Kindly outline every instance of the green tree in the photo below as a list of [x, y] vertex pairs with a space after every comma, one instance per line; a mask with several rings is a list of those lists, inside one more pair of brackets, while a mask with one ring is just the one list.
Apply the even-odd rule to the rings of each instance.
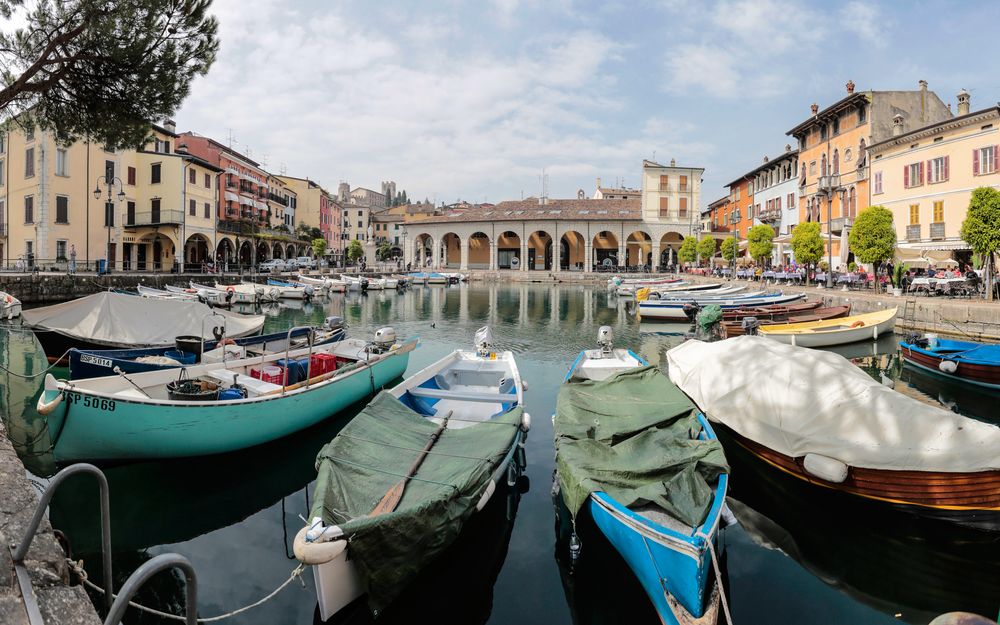
[[738, 243], [735, 237], [731, 237], [724, 239], [721, 245], [721, 252], [722, 256], [726, 261], [731, 262], [736, 258], [738, 251]]
[[989, 300], [993, 300], [993, 278], [995, 263], [995, 256], [1000, 250], [1000, 191], [987, 187], [980, 187], [973, 191], [965, 220], [963, 221], [960, 232], [963, 239], [977, 256], [983, 259], [985, 282]]
[[327, 244], [324, 238], [321, 237], [312, 239], [311, 244], [314, 254], [315, 259], [321, 259], [325, 254], [327, 248]]
[[401, 193], [401, 198], [399, 204], [404, 205], [408, 203], [407, 195], [405, 190], [404, 189]]
[[698, 254], [703, 261], [710, 264], [710, 260], [714, 255], [716, 251], [716, 240], [712, 237], [707, 237], [700, 240], [697, 245], [697, 250]]
[[[149, 122], [173, 115], [187, 95], [193, 78], [207, 73], [219, 48], [217, 19], [209, 14], [211, 0], [187, 0], [183, 2], [156, 0], [131, 0], [123, 3], [106, 0], [36, 0], [23, 12], [24, 26], [0, 34], [0, 118], [13, 118], [23, 126], [53, 130], [61, 144], [83, 137], [110, 148], [140, 147], [148, 142]], [[25, 0], [0, 0], [0, 16], [7, 19], [26, 4]]]
[[323, 234], [319, 227], [305, 225], [300, 222], [296, 227], [295, 234], [304, 240], [313, 240], [319, 238], [323, 238]]
[[856, 218], [849, 234], [849, 246], [856, 259], [862, 263], [872, 264], [877, 271], [880, 265], [893, 256], [897, 240], [891, 211], [877, 204], [861, 211]]
[[[808, 266], [818, 262], [823, 254], [824, 248], [821, 236], [819, 223], [815, 222], [798, 223], [793, 229], [790, 243], [796, 262]], [[809, 283], [808, 272], [806, 270], [807, 284]]]
[[771, 226], [764, 224], [759, 224], [750, 228], [748, 232], [748, 251], [752, 258], [760, 264], [766, 259], [771, 258], [773, 251], [773, 246], [772, 242], [775, 234]]
[[360, 241], [355, 239], [350, 242], [347, 249], [346, 254], [349, 261], [355, 262], [364, 256], [364, 250]]
[[391, 252], [391, 245], [388, 240], [383, 240], [379, 246], [377, 250], [377, 255], [378, 259], [382, 261], [386, 260], [389, 256]]
[[678, 259], [683, 263], [690, 263], [695, 262], [697, 255], [697, 240], [692, 235], [684, 238], [678, 253]]

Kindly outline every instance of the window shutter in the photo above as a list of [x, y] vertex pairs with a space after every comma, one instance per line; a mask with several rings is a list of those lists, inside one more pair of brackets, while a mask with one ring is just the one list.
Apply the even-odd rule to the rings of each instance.
[[933, 167], [932, 160], [928, 160], [926, 164], [927, 166], [927, 178], [928, 182], [936, 182], [936, 180], [933, 180]]
[[978, 149], [973, 149], [973, 175], [979, 175], [980, 171], [980, 166], [979, 159], [980, 153]]
[[998, 159], [1000, 159], [1000, 145], [994, 145], [993, 148], [993, 167], [992, 171], [997, 171], [998, 167]]
[[[904, 166], [904, 187], [908, 187], [910, 186], [909, 175], [909, 166]], [[977, 162], [977, 172], [978, 170], [978, 160]]]
[[919, 185], [923, 185], [925, 180], [925, 175], [924, 164], [922, 160], [919, 164]]
[[950, 156], [945, 156], [943, 162], [943, 180], [947, 181], [949, 178], [949, 174]]

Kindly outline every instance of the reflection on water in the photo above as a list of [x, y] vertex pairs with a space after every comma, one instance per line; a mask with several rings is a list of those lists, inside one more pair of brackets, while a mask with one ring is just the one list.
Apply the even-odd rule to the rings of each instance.
[[[551, 416], [564, 372], [579, 350], [593, 345], [600, 325], [613, 326], [617, 345], [631, 348], [654, 365], [692, 329], [686, 324], [639, 323], [622, 302], [602, 288], [565, 285], [420, 286], [403, 293], [335, 294], [329, 299], [265, 308], [267, 332], [321, 322], [329, 314], [344, 317], [350, 337], [370, 336], [377, 327], [392, 325], [400, 336], [422, 339], [410, 360], [411, 373], [457, 349], [470, 347], [475, 328], [490, 324], [499, 348], [515, 351], [523, 378], [529, 382], [525, 408], [535, 416], [528, 440], [526, 477], [535, 487], [522, 494], [500, 492], [460, 540], [383, 619], [473, 623], [657, 623], [656, 615], [627, 566], [592, 524], [581, 523], [584, 552], [570, 573], [565, 560], [565, 537], [548, 491], [554, 468]], [[740, 461], [731, 444], [726, 451], [734, 456], [732, 487], [740, 523], [720, 531], [734, 618], [741, 623], [889, 623], [898, 611], [905, 622], [922, 623], [940, 609], [967, 609], [995, 615], [998, 559], [994, 543], [949, 525], [919, 524], [885, 511], [858, 508], [851, 502], [831, 501], [800, 485], [783, 483], [770, 468]], [[309, 507], [316, 452], [357, 412], [358, 406], [326, 422], [282, 440], [256, 448], [213, 457], [108, 466], [117, 584], [150, 556], [174, 550], [190, 558], [198, 571], [201, 616], [213, 616], [256, 601], [284, 581], [296, 563], [290, 558], [291, 541]], [[875, 343], [837, 348], [876, 379], [887, 379], [900, 391], [971, 416], [995, 414], [990, 396], [900, 365], [893, 336]], [[5, 421], [30, 470], [40, 477], [54, 473], [44, 422], [33, 411], [40, 383], [0, 376], [0, 401]], [[54, 524], [68, 533], [77, 557], [84, 557], [92, 576], [98, 578], [96, 488], [81, 477], [56, 496], [51, 513]], [[309, 575], [306, 588], [294, 583], [269, 603], [230, 621], [234, 623], [311, 623], [315, 617], [315, 597]], [[4, 335], [3, 365], [17, 371], [38, 371], [46, 365], [30, 334]], [[162, 575], [142, 591], [140, 601], [180, 613], [184, 583], [175, 575]], [[362, 606], [343, 617], [350, 622], [368, 621]], [[141, 622], [130, 612], [127, 622]]]

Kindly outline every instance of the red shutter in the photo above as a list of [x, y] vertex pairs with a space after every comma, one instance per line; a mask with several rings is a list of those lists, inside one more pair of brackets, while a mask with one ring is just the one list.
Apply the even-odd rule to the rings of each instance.
[[979, 150], [974, 148], [973, 153], [973, 175], [979, 175], [980, 171], [979, 154]]
[[993, 172], [997, 171], [999, 163], [998, 164], [998, 159], [1000, 159], [1000, 145], [994, 145], [993, 148]]
[[[904, 187], [908, 187], [910, 186], [909, 175], [909, 166], [904, 166]], [[977, 172], [978, 170], [978, 163], [977, 165]]]
[[949, 180], [949, 174], [950, 156], [945, 156], [943, 166], [943, 180]]
[[927, 181], [930, 182], [937, 182], [933, 180], [932, 181], [933, 175], [933, 168], [932, 161], [928, 159], [927, 164]]
[[923, 185], [925, 180], [925, 176], [924, 163], [921, 161], [919, 164], [919, 185]]

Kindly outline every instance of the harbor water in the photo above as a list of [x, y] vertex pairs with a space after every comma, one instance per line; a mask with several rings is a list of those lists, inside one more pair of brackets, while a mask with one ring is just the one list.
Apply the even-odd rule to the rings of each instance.
[[[626, 304], [600, 286], [516, 284], [474, 284], [345, 295], [266, 308], [266, 331], [322, 322], [330, 314], [344, 317], [350, 337], [370, 337], [378, 327], [393, 326], [400, 336], [421, 339], [407, 370], [413, 373], [457, 348], [470, 348], [476, 328], [491, 325], [497, 349], [514, 351], [523, 379], [527, 380], [526, 407], [533, 417], [526, 450], [527, 467], [520, 483], [499, 492], [456, 543], [377, 623], [414, 622], [521, 624], [658, 623], [657, 616], [627, 566], [586, 518], [577, 526], [581, 548], [577, 559], [570, 559], [568, 523], [552, 496], [554, 461], [551, 416], [564, 374], [579, 350], [594, 347], [599, 326], [613, 326], [616, 346], [629, 347], [652, 363], [662, 363], [664, 351], [683, 341], [687, 326], [638, 322]], [[727, 597], [736, 624], [927, 623], [938, 614], [959, 609], [996, 617], [1000, 605], [1000, 536], [915, 516], [806, 484], [756, 460], [724, 440], [732, 468], [730, 509], [736, 522], [720, 531], [720, 554]], [[110, 485], [115, 587], [143, 562], [160, 553], [177, 552], [191, 560], [198, 574], [200, 617], [211, 617], [253, 603], [285, 581], [297, 564], [291, 556], [292, 540], [309, 508], [316, 453], [361, 409], [361, 404], [312, 428], [263, 446], [224, 455], [104, 466]], [[997, 395], [952, 383], [902, 365], [893, 336], [836, 350], [875, 377], [916, 398], [984, 421], [997, 414]], [[0, 373], [0, 408], [16, 448], [39, 484], [55, 472], [45, 421], [33, 411], [42, 379], [26, 381]], [[100, 580], [100, 536], [96, 486], [84, 475], [65, 485], [51, 507], [52, 525], [66, 534], [75, 559], [83, 559], [91, 579]], [[305, 624], [318, 618], [309, 572], [263, 605], [223, 622]], [[47, 365], [32, 335], [16, 328], [1, 333], [4, 366], [17, 372], [38, 371]], [[180, 575], [163, 573], [142, 589], [137, 602], [180, 615], [184, 604], [184, 582]], [[337, 618], [346, 622], [373, 622], [362, 606]], [[127, 623], [172, 622], [129, 610]]]

